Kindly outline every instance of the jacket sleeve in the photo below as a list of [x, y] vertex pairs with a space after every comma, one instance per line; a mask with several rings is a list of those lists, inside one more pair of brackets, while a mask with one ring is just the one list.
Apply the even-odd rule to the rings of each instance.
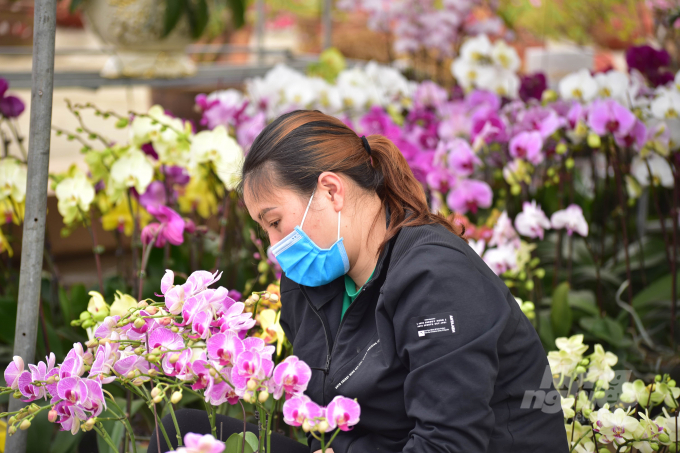
[[395, 353], [409, 371], [404, 384], [405, 405], [408, 416], [416, 422], [403, 453], [446, 452], [450, 453], [485, 452], [494, 426], [494, 413], [490, 405], [499, 364], [497, 349], [498, 340], [511, 317], [507, 298], [507, 288], [480, 260], [469, 257], [462, 251], [440, 245], [426, 245], [414, 247], [391, 266], [383, 292], [386, 300], [397, 301], [392, 307]]

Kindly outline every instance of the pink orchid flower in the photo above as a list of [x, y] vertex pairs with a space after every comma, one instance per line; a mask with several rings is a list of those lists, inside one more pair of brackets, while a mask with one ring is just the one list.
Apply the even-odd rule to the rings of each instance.
[[184, 445], [186, 446], [181, 447], [174, 451], [168, 453], [222, 453], [226, 447], [224, 443], [215, 439], [211, 434], [203, 435], [191, 433], [187, 433], [184, 438]]
[[314, 420], [324, 416], [324, 411], [320, 406], [312, 401], [305, 395], [297, 395], [285, 401], [283, 408], [284, 422], [291, 426], [301, 426], [306, 420], [312, 426], [316, 425], [317, 420]]
[[226, 402], [232, 405], [238, 403], [239, 397], [231, 386], [225, 381], [216, 382], [212, 376], [209, 380], [208, 385], [205, 391], [205, 401], [213, 405], [218, 406]]
[[26, 397], [25, 402], [30, 402], [42, 398], [47, 398], [47, 392], [45, 386], [34, 385], [34, 381], [46, 381], [46, 375], [50, 373], [53, 369], [56, 358], [55, 359], [54, 353], [50, 353], [49, 357], [45, 358], [47, 363], [41, 361], [37, 365], [29, 364], [28, 367], [30, 371], [24, 371], [17, 377], [18, 385], [18, 389], [22, 395]]
[[24, 370], [24, 363], [23, 359], [19, 356], [14, 356], [13, 361], [9, 364], [5, 370], [4, 375], [6, 385], [14, 390], [18, 390], [18, 379], [21, 374]]
[[184, 237], [185, 221], [179, 214], [167, 206], [154, 204], [149, 204], [146, 208], [148, 212], [158, 219], [161, 223], [149, 223], [142, 231], [142, 242], [149, 245], [155, 236], [156, 238], [154, 245], [157, 247], [163, 247], [168, 242], [174, 245], [181, 245], [184, 241]]
[[465, 179], [459, 181], [455, 188], [447, 194], [447, 205], [456, 212], [463, 214], [469, 211], [473, 213], [477, 213], [478, 207], [487, 208], [491, 206], [493, 197], [493, 193], [489, 185], [482, 181]]
[[355, 400], [338, 395], [331, 401], [326, 410], [326, 416], [329, 426], [329, 431], [335, 430], [336, 427], [343, 431], [350, 431], [354, 425], [358, 424], [361, 410], [359, 405]]
[[76, 376], [73, 376], [60, 380], [57, 386], [57, 393], [58, 397], [72, 404], [81, 406], [88, 400], [88, 387], [83, 379]]
[[539, 164], [544, 160], [544, 156], [542, 152], [543, 142], [540, 132], [534, 131], [530, 132], [524, 131], [526, 132], [521, 132], [512, 138], [509, 145], [510, 155], [515, 158], [525, 159], [535, 165]]
[[276, 385], [276, 392], [273, 394], [275, 399], [280, 399], [284, 391], [288, 395], [304, 392], [311, 378], [311, 369], [305, 362], [301, 361], [295, 356], [289, 356], [282, 362], [278, 364], [274, 370], [273, 379]]
[[81, 422], [87, 419], [87, 416], [82, 407], [73, 404], [65, 401], [63, 401], [56, 404], [54, 407], [57, 413], [58, 417], [57, 423], [61, 424], [61, 430], [65, 431], [69, 431], [74, 435], [78, 433]]
[[213, 360], [218, 361], [219, 365], [224, 366], [234, 366], [236, 359], [245, 349], [243, 341], [239, 338], [237, 334], [231, 331], [227, 331], [224, 333], [218, 333], [210, 338], [206, 341], [208, 357]]
[[88, 377], [91, 378], [95, 378], [102, 383], [108, 383], [112, 382], [116, 379], [115, 375], [111, 376], [114, 363], [117, 361], [120, 356], [118, 349], [118, 345], [114, 343], [107, 343], [104, 345], [100, 345], [95, 355], [95, 359], [90, 370]]
[[184, 348], [184, 341], [181, 336], [166, 328], [158, 328], [149, 334], [148, 346], [150, 351], [156, 348], [160, 348], [162, 351], [171, 350], [178, 350]]
[[238, 388], [245, 388], [249, 379], [254, 379], [257, 381], [263, 381], [266, 377], [270, 376], [274, 366], [271, 360], [260, 356], [257, 352], [245, 351], [237, 356], [231, 375], [231, 382]]
[[588, 224], [584, 217], [581, 207], [575, 204], [572, 204], [565, 209], [555, 212], [551, 217], [551, 224], [554, 229], [567, 229], [567, 233], [571, 236], [574, 231], [586, 238], [588, 234]]
[[448, 164], [450, 169], [460, 176], [471, 176], [476, 165], [481, 165], [481, 161], [474, 152], [468, 143], [468, 142], [462, 139], [455, 139], [448, 143]]
[[591, 106], [588, 115], [588, 126], [597, 134], [603, 136], [610, 133], [616, 135], [620, 135], [625, 136], [635, 124], [636, 118], [634, 114], [628, 109], [611, 98], [606, 100], [596, 100]]

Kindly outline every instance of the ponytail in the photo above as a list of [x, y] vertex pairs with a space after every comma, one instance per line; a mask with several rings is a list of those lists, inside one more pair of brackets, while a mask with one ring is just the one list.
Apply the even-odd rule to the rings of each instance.
[[[258, 191], [273, 189], [275, 185], [289, 187], [303, 196], [310, 196], [316, 185], [319, 174], [326, 171], [345, 174], [363, 189], [377, 194], [385, 208], [389, 209], [390, 220], [386, 236], [379, 250], [380, 254], [386, 245], [403, 227], [436, 224], [441, 224], [456, 235], [462, 236], [463, 232], [441, 215], [430, 212], [423, 187], [413, 174], [403, 155], [392, 141], [381, 135], [372, 135], [362, 139], [338, 119], [316, 111], [297, 110], [281, 116], [271, 123], [257, 136], [244, 162], [241, 181], [241, 191], [247, 185], [250, 194], [256, 199]], [[379, 214], [372, 223], [378, 222]]]

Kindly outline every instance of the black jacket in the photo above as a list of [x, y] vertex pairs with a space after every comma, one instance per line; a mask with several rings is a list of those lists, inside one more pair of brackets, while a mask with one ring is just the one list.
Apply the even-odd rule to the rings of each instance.
[[[462, 239], [438, 225], [404, 228], [380, 256], [374, 275], [348, 309], [340, 323], [344, 283], [343, 277], [321, 287], [303, 287], [283, 276], [281, 326], [295, 348], [293, 353], [313, 368], [312, 376], [306, 394], [318, 404], [327, 405], [335, 395], [357, 398], [361, 407], [361, 421], [352, 431], [340, 433], [331, 446], [336, 453], [446, 452], [467, 453], [496, 452], [536, 452], [567, 453], [568, 449], [562, 411], [520, 407], [527, 391], [553, 391], [549, 371], [547, 358], [536, 332], [503, 282]], [[320, 448], [319, 442], [310, 438], [312, 452]]]

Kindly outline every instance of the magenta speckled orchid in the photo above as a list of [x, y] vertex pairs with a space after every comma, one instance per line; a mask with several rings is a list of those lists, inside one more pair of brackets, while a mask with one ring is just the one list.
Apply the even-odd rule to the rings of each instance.
[[588, 126], [597, 134], [603, 136], [609, 134], [626, 136], [636, 123], [636, 116], [628, 109], [612, 99], [595, 101], [590, 107], [588, 115]]
[[294, 426], [302, 426], [306, 420], [312, 426], [316, 424], [316, 419], [324, 417], [324, 411], [320, 406], [312, 401], [306, 395], [298, 395], [286, 400], [283, 406], [284, 421], [289, 425]]
[[493, 193], [489, 185], [482, 181], [474, 180], [460, 180], [453, 190], [449, 192], [446, 200], [449, 207], [456, 212], [462, 214], [468, 212], [476, 213], [479, 208], [488, 208], [492, 204]]
[[510, 140], [510, 155], [515, 158], [524, 159], [536, 165], [542, 162], [544, 158], [544, 156], [542, 152], [543, 142], [540, 132], [535, 131], [529, 132], [525, 131], [518, 134]]
[[142, 229], [142, 241], [146, 244], [150, 244], [155, 236], [154, 246], [158, 247], [163, 247], [168, 242], [174, 245], [179, 245], [183, 243], [184, 237], [185, 221], [179, 214], [167, 206], [156, 204], [150, 204], [146, 206], [148, 212], [158, 219], [161, 223], [151, 223]]

